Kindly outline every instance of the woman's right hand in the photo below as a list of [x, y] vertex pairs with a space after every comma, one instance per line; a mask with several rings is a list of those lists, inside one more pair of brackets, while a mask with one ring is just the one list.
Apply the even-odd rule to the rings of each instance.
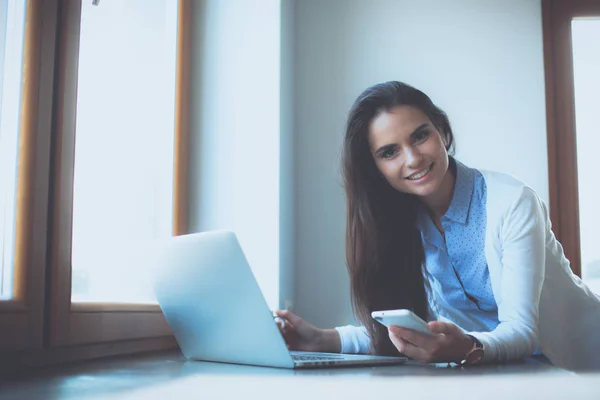
[[341, 342], [338, 332], [334, 329], [320, 329], [304, 320], [288, 310], [276, 310], [275, 313], [285, 322], [277, 324], [290, 350], [314, 352], [322, 352], [339, 353], [341, 350]]

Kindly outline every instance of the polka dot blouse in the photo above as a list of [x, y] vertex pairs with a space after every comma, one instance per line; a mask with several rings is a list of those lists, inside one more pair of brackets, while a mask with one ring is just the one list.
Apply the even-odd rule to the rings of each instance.
[[447, 306], [462, 311], [470, 316], [472, 321], [476, 321], [477, 328], [482, 331], [491, 331], [499, 324], [497, 307], [492, 290], [488, 267], [485, 255], [486, 207], [486, 186], [484, 178], [479, 171], [467, 167], [450, 157], [450, 167], [454, 170], [456, 178], [454, 191], [450, 206], [441, 220], [444, 234], [439, 231], [424, 208], [420, 208], [417, 223], [420, 230], [425, 253], [425, 264], [430, 287], [437, 302], [445, 302]]

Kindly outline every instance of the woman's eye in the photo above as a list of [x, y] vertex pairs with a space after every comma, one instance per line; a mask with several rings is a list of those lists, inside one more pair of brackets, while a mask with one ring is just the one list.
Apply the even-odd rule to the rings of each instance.
[[396, 150], [394, 149], [388, 149], [381, 153], [381, 157], [385, 159], [388, 159], [392, 157], [396, 154]]
[[418, 142], [426, 140], [429, 136], [429, 134], [430, 134], [428, 130], [424, 130], [417, 133], [414, 138], [416, 142]]

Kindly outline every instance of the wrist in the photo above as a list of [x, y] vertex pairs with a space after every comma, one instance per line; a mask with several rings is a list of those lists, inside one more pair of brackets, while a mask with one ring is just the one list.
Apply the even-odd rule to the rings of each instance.
[[465, 335], [465, 337], [463, 341], [463, 345], [461, 348], [460, 360], [464, 359], [473, 348], [475, 344], [471, 336], [467, 335]]
[[480, 363], [483, 358], [484, 354], [484, 347], [482, 343], [475, 337], [471, 335], [467, 334], [466, 336], [470, 342], [470, 347], [464, 355], [460, 363], [462, 366], [476, 364]]
[[336, 329], [320, 329], [318, 341], [318, 345], [319, 351], [323, 352], [334, 353], [341, 353], [341, 339], [339, 334]]

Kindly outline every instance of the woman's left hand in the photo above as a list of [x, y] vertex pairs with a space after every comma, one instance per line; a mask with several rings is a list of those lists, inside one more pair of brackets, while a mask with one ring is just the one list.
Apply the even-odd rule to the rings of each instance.
[[426, 335], [413, 330], [396, 326], [391, 326], [388, 330], [390, 339], [397, 349], [403, 354], [415, 360], [426, 363], [439, 362], [460, 362], [473, 347], [473, 340], [454, 324], [440, 321], [428, 322], [428, 327], [435, 335]]

